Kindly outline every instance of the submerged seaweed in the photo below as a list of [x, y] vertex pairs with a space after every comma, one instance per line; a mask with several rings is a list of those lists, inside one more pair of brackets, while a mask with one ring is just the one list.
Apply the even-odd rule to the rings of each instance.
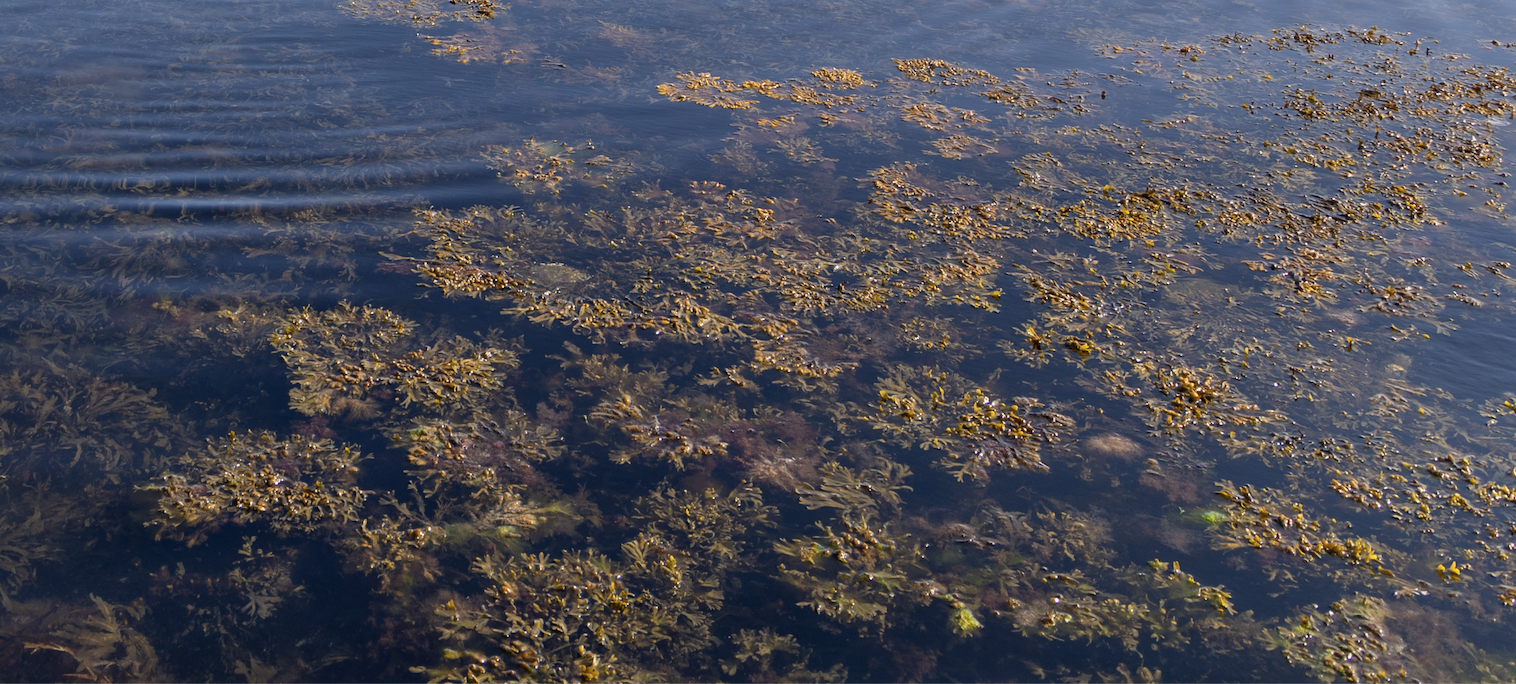
[[[105, 188], [72, 171], [104, 171], [115, 143], [80, 132], [59, 143], [58, 182], [9, 184], [0, 261], [7, 370], [0, 395], [0, 668], [33, 679], [430, 679], [434, 681], [1093, 679], [1509, 679], [1508, 613], [1516, 603], [1516, 463], [1510, 455], [1516, 399], [1443, 389], [1418, 368], [1450, 339], [1504, 321], [1513, 247], [1486, 238], [1507, 228], [1502, 131], [1516, 115], [1516, 76], [1432, 41], [1370, 28], [1299, 26], [1267, 33], [1129, 41], [1113, 29], [1078, 33], [1103, 69], [1049, 73], [869, 51], [832, 66], [771, 59], [770, 9], [743, 6], [717, 18], [683, 6], [354, 0], [347, 14], [461, 33], [418, 37], [429, 69], [532, 102], [534, 121], [481, 127], [467, 155], [502, 198], [431, 205], [410, 195], [290, 210], [243, 206], [216, 218], [160, 215], [170, 191], [202, 201], [267, 191], [233, 173], [179, 191], [167, 180]], [[408, 164], [437, 161], [425, 129], [364, 141], [345, 159], [318, 157], [299, 176], [299, 189], [355, 195], [408, 182]], [[113, 96], [83, 82], [0, 87], [24, 107], [93, 112]], [[606, 112], [633, 100], [694, 128], [731, 125], [719, 147], [608, 121]], [[298, 121], [380, 126], [390, 116], [376, 101], [322, 109]], [[878, 27], [916, 10], [838, 1], [812, 11]], [[847, 54], [846, 39], [794, 29], [807, 58]], [[178, 226], [220, 220], [250, 225], [245, 236], [225, 240]], [[343, 101], [357, 86], [265, 96]], [[132, 211], [111, 205], [120, 192], [152, 199]], [[697, 47], [702, 39], [731, 47], [720, 59]]]

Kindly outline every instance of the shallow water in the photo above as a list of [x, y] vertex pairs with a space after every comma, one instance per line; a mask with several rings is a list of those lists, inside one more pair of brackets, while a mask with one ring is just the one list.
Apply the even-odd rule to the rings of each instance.
[[13, 681], [982, 680], [1510, 680], [1516, 582], [1516, 381], [1506, 280], [1516, 253], [1503, 152], [1512, 134], [1516, 13], [1502, 3], [608, 2], [153, 2], [7, 3], [0, 45], [0, 565], [0, 672]]

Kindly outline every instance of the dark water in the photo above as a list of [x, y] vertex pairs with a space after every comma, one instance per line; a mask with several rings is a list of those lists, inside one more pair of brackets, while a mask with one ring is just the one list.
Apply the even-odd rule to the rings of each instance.
[[0, 679], [21, 681], [716, 680], [761, 681], [1511, 680], [1516, 582], [1516, 406], [1508, 274], [1516, 259], [1504, 151], [1516, 126], [1516, 13], [1503, 3], [786, 2], [349, 2], [5, 2], [0, 41]]

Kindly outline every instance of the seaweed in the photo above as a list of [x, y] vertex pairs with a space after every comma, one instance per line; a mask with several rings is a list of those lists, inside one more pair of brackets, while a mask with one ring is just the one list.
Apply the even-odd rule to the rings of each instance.
[[99, 682], [122, 681], [158, 681], [167, 677], [160, 667], [157, 653], [149, 641], [129, 624], [142, 620], [145, 611], [142, 605], [113, 605], [91, 593], [96, 610], [94, 614], [75, 622], [71, 622], [52, 632], [50, 640], [25, 644], [30, 651], [48, 650], [65, 654], [76, 662], [76, 677], [88, 681]]
[[1034, 399], [1021, 397], [1006, 401], [994, 398], [979, 388], [969, 389], [966, 381], [947, 372], [924, 367], [898, 366], [876, 384], [879, 394], [874, 427], [907, 444], [949, 452], [938, 464], [959, 479], [985, 480], [992, 469], [1027, 470], [1046, 473], [1050, 469], [1040, 458], [1041, 449], [1059, 444], [1061, 432], [1074, 428], [1073, 421]]
[[14, 368], [0, 383], [0, 433], [7, 445], [0, 459], [0, 471], [15, 476], [30, 473], [46, 475], [85, 471], [94, 476], [118, 483], [145, 472], [152, 472], [164, 463], [166, 454], [187, 444], [185, 431], [150, 390], [145, 392], [125, 382], [110, 380], [76, 366], [63, 367], [46, 363], [31, 369]]
[[[777, 634], [771, 629], [765, 628], [761, 630], [741, 630], [730, 639], [738, 648], [731, 659], [721, 662], [722, 672], [728, 677], [744, 673], [750, 681], [799, 682], [846, 682], [847, 670], [840, 663], [825, 671], [817, 671], [806, 669], [811, 651], [800, 646], [795, 637], [787, 634]], [[783, 663], [787, 661], [788, 668], [776, 669], [776, 663]]]
[[1373, 566], [1373, 571], [1390, 576], [1394, 576], [1380, 563], [1383, 559], [1370, 541], [1360, 538], [1341, 538], [1321, 522], [1306, 515], [1302, 505], [1277, 502], [1277, 493], [1245, 486], [1237, 487], [1228, 482], [1221, 482], [1218, 496], [1230, 504], [1217, 531], [1219, 548], [1226, 549], [1247, 547], [1274, 549], [1310, 562], [1330, 555], [1352, 566]]
[[910, 489], [901, 483], [910, 473], [908, 468], [885, 460], [877, 467], [861, 474], [838, 464], [826, 465], [820, 486], [803, 485], [798, 492], [801, 503], [810, 509], [835, 508], [837, 528], [818, 522], [816, 534], [774, 543], [774, 550], [793, 561], [778, 566], [784, 577], [807, 598], [796, 604], [846, 624], [856, 625], [861, 634], [881, 634], [898, 619], [898, 614], [912, 607], [940, 601], [951, 609], [949, 626], [955, 634], [969, 635], [983, 628], [969, 605], [950, 588], [935, 580], [923, 561], [925, 557], [910, 535], [892, 532], [888, 521], [877, 520], [880, 509], [895, 510], [901, 500], [898, 491]]
[[[150, 156], [87, 129], [29, 133], [12, 159], [47, 181], [16, 180], [0, 251], [1, 352], [13, 365], [0, 397], [0, 662], [89, 679], [399, 678], [407, 667], [434, 680], [1327, 679], [1510, 677], [1488, 645], [1516, 601], [1511, 399], [1436, 387], [1421, 360], [1505, 315], [1511, 247], [1467, 239], [1507, 224], [1501, 128], [1516, 114], [1508, 70], [1380, 29], [1292, 26], [1266, 35], [1199, 36], [1122, 11], [1123, 28], [1056, 29], [1104, 57], [1103, 73], [1008, 69], [878, 50], [815, 26], [913, 24], [916, 9], [847, 2], [808, 7], [806, 23], [764, 6], [357, 1], [340, 8], [357, 17], [458, 30], [416, 35], [416, 53], [434, 76], [469, 86], [411, 103], [411, 112], [465, 122], [450, 132], [379, 133], [282, 168], [292, 189], [326, 201], [284, 209], [261, 160], [158, 141]], [[228, 63], [189, 71], [196, 93], [259, 80], [258, 102], [300, 101], [310, 129], [394, 131], [393, 104], [334, 67], [337, 85], [299, 85]], [[25, 122], [37, 113], [119, 112], [112, 88], [136, 88], [136, 76], [1, 85]], [[476, 165], [499, 175], [495, 206], [463, 206], [467, 175], [448, 176], [462, 134]], [[632, 125], [610, 113], [641, 95], [694, 132]], [[206, 181], [154, 177], [152, 155], [207, 154]], [[68, 33], [4, 51], [22, 72], [71, 51]], [[271, 54], [303, 79], [321, 66], [304, 46]], [[1042, 37], [1063, 9], [1049, 7], [1004, 35]], [[492, 127], [469, 117], [474, 105], [530, 106]], [[294, 130], [288, 120], [240, 123], [272, 139]], [[419, 281], [424, 304], [393, 296], [389, 286]], [[220, 139], [219, 124], [194, 123], [184, 139]], [[183, 48], [181, 62], [220, 60], [216, 48]], [[1199, 484], [1218, 480], [1216, 505], [1201, 504]], [[1125, 30], [1167, 35], [1168, 41], [1121, 41]], [[991, 35], [950, 23], [964, 45]]]
[[518, 365], [512, 352], [478, 344], [459, 336], [416, 348], [406, 344], [414, 325], [391, 312], [371, 307], [353, 307], [344, 303], [335, 310], [319, 313], [307, 309], [286, 315], [271, 334], [269, 340], [296, 377], [291, 393], [291, 407], [307, 415], [335, 415], [362, 420], [379, 416], [379, 402], [392, 401], [403, 407], [415, 406], [445, 413], [482, 402], [490, 391], [501, 387], [495, 373]]
[[[712, 644], [707, 612], [721, 607], [723, 576], [743, 562], [743, 544], [735, 539], [764, 522], [768, 512], [757, 489], [745, 488], [726, 495], [654, 492], [641, 506], [648, 529], [622, 545], [623, 564], [592, 551], [566, 553], [555, 559], [546, 554], [478, 558], [473, 568], [490, 587], [475, 604], [449, 601], [437, 610], [445, 619], [443, 637], [460, 645], [464, 650], [449, 649], [443, 656], [455, 665], [430, 672], [434, 680], [486, 681], [552, 678], [588, 681], [619, 679], [666, 670]], [[493, 645], [494, 656], [468, 647], [478, 641]]]
[[[1, 484], [5, 505], [0, 518], [0, 577], [0, 591], [8, 595], [35, 581], [42, 566], [65, 559], [69, 555], [61, 543], [67, 534], [88, 523], [86, 517], [93, 513], [87, 508], [73, 505], [68, 496], [50, 491], [51, 487], [44, 483], [17, 493], [15, 485]], [[85, 490], [86, 497], [99, 496], [99, 491]]]
[[496, 170], [502, 179], [528, 193], [544, 190], [556, 195], [565, 181], [571, 179], [603, 187], [634, 172], [629, 162], [615, 160], [603, 154], [586, 156], [595, 149], [593, 141], [577, 147], [554, 141], [540, 143], [530, 137], [519, 146], [503, 146], [497, 145], [486, 147], [482, 155], [490, 168]]
[[710, 456], [726, 455], [726, 443], [720, 441], [718, 436], [702, 429], [694, 419], [651, 415], [628, 395], [623, 394], [618, 400], [602, 402], [588, 416], [603, 423], [614, 424], [633, 443], [634, 447], [614, 453], [611, 458], [618, 463], [629, 463], [634, 455], [644, 455], [660, 461], [667, 461], [677, 468], [684, 468], [686, 459], [696, 460]]
[[[928, 303], [956, 303], [992, 310], [999, 292], [991, 292], [985, 277], [994, 266], [972, 254], [925, 256], [899, 263], [873, 263], [900, 248], [863, 237], [815, 238], [799, 232], [800, 220], [782, 218], [792, 211], [775, 198], [762, 199], [712, 183], [692, 183], [687, 200], [665, 193], [650, 196], [648, 208], [624, 209], [619, 215], [591, 212], [582, 217], [574, 251], [600, 244], [613, 257], [565, 288], [533, 273], [534, 263], [573, 263], [557, 252], [530, 259], [549, 245], [525, 243], [525, 237], [542, 229], [513, 210], [474, 209], [462, 216], [436, 211], [421, 211], [417, 229], [432, 240], [426, 258], [410, 259], [431, 284], [451, 296], [480, 296], [513, 302], [504, 312], [539, 323], [560, 323], [596, 341], [611, 339], [633, 346], [668, 339], [691, 344], [745, 342], [751, 346], [753, 371], [778, 370], [802, 381], [831, 379], [858, 366], [844, 354], [818, 354], [815, 329], [805, 318], [886, 309], [892, 300], [919, 299]], [[651, 271], [640, 247], [649, 243], [662, 244], [669, 260]], [[768, 241], [776, 244], [758, 256], [733, 259], [736, 252]]]
[[503, 9], [501, 4], [491, 0], [448, 0], [446, 7], [438, 0], [347, 0], [340, 6], [355, 17], [374, 18], [385, 21], [408, 22], [417, 26], [434, 26], [439, 20], [460, 21], [486, 21], [496, 18], [497, 13]]
[[249, 432], [242, 435], [232, 433], [180, 458], [179, 472], [170, 472], [148, 488], [159, 496], [153, 523], [159, 537], [182, 539], [192, 545], [205, 540], [210, 533], [227, 524], [260, 524], [280, 534], [311, 533], [356, 522], [363, 503], [372, 493], [353, 485], [362, 455], [351, 446], [338, 447], [328, 440], [310, 440], [297, 434], [283, 440], [268, 432]]
[[1416, 669], [1405, 649], [1404, 641], [1385, 626], [1389, 610], [1382, 599], [1360, 595], [1331, 604], [1325, 611], [1312, 610], [1300, 615], [1295, 626], [1279, 628], [1277, 633], [1278, 647], [1291, 662], [1304, 665], [1323, 681], [1345, 680], [1351, 682], [1384, 682], [1410, 679], [1406, 666]]

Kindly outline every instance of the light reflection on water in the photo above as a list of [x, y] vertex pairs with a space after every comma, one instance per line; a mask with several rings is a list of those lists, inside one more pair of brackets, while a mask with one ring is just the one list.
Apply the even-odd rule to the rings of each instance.
[[[947, 207], [977, 209], [1021, 183], [1052, 203], [1185, 179], [1242, 188], [1237, 152], [1296, 123], [1242, 115], [1242, 102], [1289, 87], [1186, 80], [1100, 49], [1325, 23], [1437, 37], [1436, 54], [1468, 52], [1479, 65], [1508, 66], [1516, 14], [1502, 4], [1025, 2], [622, 3], [526, 0], [485, 22], [387, 23], [320, 3], [9, 2], [0, 36], [0, 355], [0, 498], [0, 668], [20, 679], [403, 679], [513, 674], [488, 657], [562, 664], [575, 647], [591, 655], [534, 676], [686, 679], [1294, 679], [1334, 673], [1286, 634], [1309, 610], [1322, 632], [1305, 640], [1388, 668], [1335, 670], [1366, 677], [1506, 678], [1516, 569], [1498, 554], [1516, 522], [1498, 491], [1476, 515], [1443, 493], [1429, 520], [1400, 529], [1379, 510], [1347, 504], [1328, 483], [1361, 477], [1388, 491], [1428, 471], [1460, 499], [1509, 478], [1510, 313], [1500, 297], [1509, 222], [1460, 199], [1433, 207], [1448, 225], [1387, 228], [1384, 246], [1363, 237], [1326, 266], [1337, 298], [1292, 299], [1267, 285], [1303, 281], [1260, 240], [1223, 241], [1180, 220], [1169, 234], [1078, 241], [1037, 232], [954, 251], [877, 217], [891, 198], [873, 174], [900, 161], [920, 165], [898, 182]], [[369, 460], [307, 471], [299, 457], [220, 449], [272, 473], [247, 496], [274, 495], [314, 478], [374, 492], [343, 514], [291, 513], [287, 522], [246, 501], [188, 524], [166, 508], [178, 473], [190, 498], [214, 491], [204, 441], [247, 429], [355, 443]], [[935, 99], [989, 113], [986, 101], [901, 79], [891, 59], [943, 58], [1101, 109], [1054, 123], [1011, 115], [951, 130], [995, 138], [962, 158], [888, 108]], [[555, 591], [610, 567], [642, 597], [603, 615], [604, 641], [502, 636], [512, 614], [572, 614]], [[1065, 439], [1043, 443], [1046, 468], [991, 468], [987, 484], [952, 479], [970, 433], [1017, 423], [994, 411], [1013, 405]], [[1230, 549], [1218, 480], [1254, 486], [1261, 506], [1308, 516], [1277, 524], [1325, 543], [1368, 540], [1381, 558], [1279, 544]], [[1134, 293], [1101, 298], [1097, 318], [1132, 330], [1085, 338], [1017, 271], [1056, 279], [1063, 251], [1095, 260], [1076, 290], [1129, 267]], [[859, 97], [900, 98], [833, 125], [805, 102], [758, 98], [743, 80], [801, 83], [817, 67], [852, 68], [874, 83]], [[820, 292], [844, 301], [874, 272], [952, 271], [977, 248], [996, 261], [981, 291], [945, 276], [883, 306], [797, 306]], [[655, 89], [687, 72], [715, 74], [760, 103], [753, 113], [671, 102]], [[1417, 275], [1418, 257], [1437, 272], [1421, 284], [1448, 308], [1404, 320], [1371, 310], [1384, 283]], [[1260, 180], [1287, 157], [1251, 149], [1260, 186], [1321, 201], [1354, 183], [1296, 163], [1305, 180]], [[1121, 389], [1151, 381], [1197, 422], [1225, 413], [1228, 427], [1165, 429]], [[841, 548], [868, 562], [827, 609], [827, 554]], [[473, 559], [528, 552], [564, 560], [519, 575], [469, 568]], [[734, 497], [683, 519], [653, 493], [665, 487]], [[769, 198], [781, 229], [721, 191], [684, 188], [710, 179]], [[489, 301], [426, 296], [461, 272], [491, 281]], [[338, 302], [383, 308], [409, 320], [393, 340], [373, 322]], [[1477, 111], [1464, 123], [1500, 148], [1513, 129]], [[460, 471], [424, 461], [450, 424]], [[1334, 438], [1356, 445], [1355, 457], [1291, 458]], [[673, 315], [661, 295], [706, 287], [714, 295]], [[1141, 264], [1160, 251], [1185, 268], [1143, 283]], [[1068, 163], [1033, 183], [1026, 160], [1048, 150]], [[1249, 408], [1192, 379], [1192, 366], [1261, 405]], [[467, 64], [433, 50], [455, 39], [490, 58]], [[748, 525], [679, 538], [678, 519]], [[1328, 90], [1260, 50], [1279, 80]], [[627, 307], [626, 322], [601, 328], [589, 304]], [[659, 627], [646, 600], [690, 613]], [[738, 483], [758, 481], [773, 529]], [[1499, 193], [1495, 175], [1447, 188]], [[569, 568], [570, 554], [587, 549], [612, 559]], [[414, 209], [452, 210], [416, 228]], [[1282, 422], [1245, 422], [1272, 409], [1294, 416]], [[888, 605], [888, 621], [847, 599]], [[980, 296], [978, 309], [932, 299]], [[1079, 345], [1124, 338], [1110, 353]], [[556, 649], [523, 655], [517, 642]]]

